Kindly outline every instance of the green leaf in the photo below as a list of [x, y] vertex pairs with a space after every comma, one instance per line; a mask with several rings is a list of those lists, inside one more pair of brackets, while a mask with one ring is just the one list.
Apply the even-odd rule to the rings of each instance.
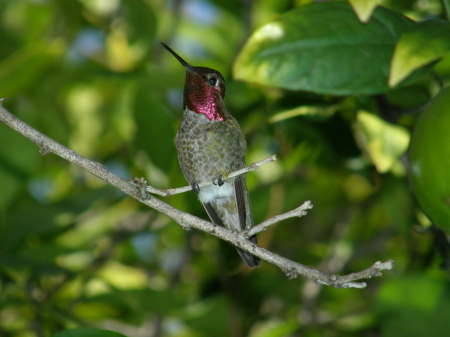
[[378, 172], [385, 173], [392, 169], [399, 169], [399, 157], [405, 153], [408, 147], [410, 138], [409, 133], [404, 127], [392, 125], [373, 114], [363, 111], [359, 111], [357, 117], [357, 131], [362, 135], [358, 137], [361, 141], [361, 145], [363, 145], [373, 163], [376, 167]]
[[338, 108], [338, 105], [333, 105], [325, 108], [316, 106], [303, 106], [276, 113], [271, 117], [268, 120], [269, 123], [276, 123], [288, 119], [299, 116], [310, 115], [322, 116], [327, 117], [325, 116], [330, 116], [336, 112]]
[[238, 56], [234, 65], [234, 75], [236, 79], [294, 90], [305, 90], [325, 94], [345, 95], [356, 94], [375, 94], [389, 90], [388, 81], [390, 62], [396, 44], [400, 36], [413, 25], [413, 21], [398, 13], [379, 6], [368, 24], [363, 24], [358, 20], [349, 4], [342, 2], [327, 2], [325, 3], [315, 3], [287, 12], [274, 21], [258, 29], [249, 39]]
[[450, 23], [436, 20], [418, 23], [410, 32], [403, 34], [398, 43], [395, 50], [391, 65], [391, 72], [389, 80], [389, 84], [392, 88], [404, 79], [415, 70], [450, 53]]
[[126, 337], [125, 335], [112, 331], [108, 330], [96, 329], [84, 328], [80, 328], [78, 329], [74, 329], [62, 331], [52, 335], [51, 337]]
[[369, 21], [375, 9], [381, 1], [382, 0], [349, 0], [349, 2], [353, 8], [353, 9], [361, 22], [366, 23]]
[[446, 232], [450, 231], [450, 154], [450, 135], [449, 131], [450, 127], [450, 88], [446, 88], [438, 95], [421, 115], [417, 121], [413, 131], [409, 151], [409, 172], [412, 190], [422, 209], [429, 219], [437, 226]]

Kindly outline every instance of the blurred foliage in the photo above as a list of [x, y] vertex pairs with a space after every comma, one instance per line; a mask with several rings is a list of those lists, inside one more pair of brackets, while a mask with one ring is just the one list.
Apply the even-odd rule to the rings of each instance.
[[[122, 178], [145, 177], [152, 186], [163, 188], [186, 185], [177, 162], [173, 141], [182, 113], [183, 67], [158, 44], [164, 41], [189, 62], [220, 70], [227, 79], [227, 109], [237, 118], [248, 140], [248, 163], [276, 154], [278, 159], [247, 176], [256, 223], [299, 206], [306, 199], [315, 205], [306, 217], [284, 221], [259, 235], [259, 245], [281, 255], [327, 272], [343, 274], [361, 270], [380, 260], [396, 259], [395, 269], [376, 279], [370, 279], [366, 290], [347, 290], [324, 287], [303, 279], [289, 280], [280, 270], [264, 262], [255, 271], [246, 268], [232, 247], [199, 231], [184, 232], [180, 226], [52, 154], [41, 157], [36, 146], [0, 122], [0, 336], [22, 337], [116, 335], [112, 331], [128, 336], [241, 336], [264, 337], [291, 336], [448, 336], [450, 301], [448, 274], [448, 241], [446, 235], [430, 223], [416, 204], [409, 188], [405, 155], [417, 115], [450, 79], [450, 60], [445, 36], [432, 29], [449, 32], [440, 1], [383, 1], [366, 25], [359, 22], [347, 3], [308, 4], [313, 1], [133, 0], [4, 0], [0, 2], [0, 97], [9, 97], [4, 107], [32, 126], [83, 155], [100, 162]], [[195, 195], [191, 192], [163, 199], [175, 207], [207, 219]], [[352, 1], [364, 20], [375, 7]], [[393, 89], [388, 86], [389, 73], [398, 71], [393, 83], [414, 74]], [[432, 24], [415, 23], [424, 19], [434, 20]], [[420, 58], [410, 61], [412, 50]], [[423, 47], [429, 38], [432, 48]]]

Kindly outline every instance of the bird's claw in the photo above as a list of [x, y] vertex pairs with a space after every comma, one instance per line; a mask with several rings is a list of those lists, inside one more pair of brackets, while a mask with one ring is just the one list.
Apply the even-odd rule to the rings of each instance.
[[219, 187], [223, 185], [224, 183], [223, 179], [221, 175], [219, 175], [218, 178], [213, 181], [214, 186], [215, 185], [218, 185]]
[[192, 189], [197, 195], [200, 191], [200, 188], [197, 182], [195, 181], [194, 180], [191, 184]]

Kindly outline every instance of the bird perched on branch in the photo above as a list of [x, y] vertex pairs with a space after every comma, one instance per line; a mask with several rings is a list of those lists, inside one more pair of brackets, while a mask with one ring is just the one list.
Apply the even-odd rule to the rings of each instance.
[[[168, 46], [162, 43], [165, 48], [183, 65], [186, 71], [186, 76], [184, 90], [184, 113], [175, 141], [180, 167], [186, 179], [198, 196], [213, 223], [237, 231], [242, 231], [253, 227], [253, 222], [251, 205], [244, 175], [224, 180], [228, 174], [245, 167], [245, 157], [247, 146], [245, 139], [235, 118], [225, 110], [224, 101], [226, 88], [223, 76], [217, 71], [210, 68], [190, 65], [186, 62]], [[260, 262], [259, 258], [243, 250], [236, 248], [241, 257], [250, 269], [259, 266]], [[213, 182], [213, 184], [199, 188], [198, 183]], [[249, 239], [256, 244], [256, 235]]]

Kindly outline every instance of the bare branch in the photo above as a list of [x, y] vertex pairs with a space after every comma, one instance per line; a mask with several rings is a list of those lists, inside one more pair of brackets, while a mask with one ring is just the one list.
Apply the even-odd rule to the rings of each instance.
[[[226, 176], [221, 178], [225, 181], [234, 177], [256, 170], [261, 166], [265, 164], [276, 160], [276, 154], [258, 162], [252, 164], [244, 168], [231, 173]], [[147, 192], [163, 196], [168, 196], [183, 193], [192, 190], [192, 186], [188, 186], [172, 189], [158, 189], [151, 186], [147, 186]], [[199, 188], [203, 187], [208, 186], [216, 183], [213, 181], [209, 182], [203, 182], [197, 185]]]
[[[353, 282], [361, 279], [370, 278], [374, 276], [381, 276], [381, 271], [393, 269], [393, 260], [375, 263], [371, 268], [344, 276], [328, 275], [320, 271], [282, 257], [254, 244], [239, 233], [220, 226], [216, 226], [209, 222], [179, 210], [146, 193], [147, 189], [145, 180], [131, 181], [121, 178], [113, 174], [102, 165], [86, 158], [62, 145], [31, 127], [8, 112], [1, 104], [4, 99], [0, 99], [0, 120], [36, 144], [39, 148], [42, 154], [52, 152], [94, 175], [144, 204], [166, 215], [186, 229], [195, 228], [213, 235], [230, 243], [280, 268], [290, 278], [294, 278], [300, 275], [321, 284], [328, 285], [338, 288], [362, 288], [367, 285], [363, 282]], [[261, 224], [261, 228], [265, 228], [273, 222], [269, 220]], [[278, 220], [287, 218], [290, 212], [280, 216]], [[307, 209], [310, 205], [305, 203], [300, 211]]]
[[362, 271], [343, 276], [338, 277], [340, 282], [342, 282], [342, 288], [364, 288], [367, 284], [364, 282], [356, 283], [351, 281], [369, 278], [376, 276], [382, 276], [381, 271], [386, 270], [392, 270], [394, 263], [392, 259], [385, 262], [376, 261], [374, 265]]
[[279, 222], [286, 219], [294, 217], [301, 217], [307, 214], [306, 210], [312, 209], [314, 207], [310, 201], [305, 201], [302, 205], [295, 209], [286, 213], [279, 215], [267, 220], [252, 228], [246, 231], [240, 232], [240, 234], [247, 238], [248, 238], [262, 231], [264, 231], [271, 225]]

